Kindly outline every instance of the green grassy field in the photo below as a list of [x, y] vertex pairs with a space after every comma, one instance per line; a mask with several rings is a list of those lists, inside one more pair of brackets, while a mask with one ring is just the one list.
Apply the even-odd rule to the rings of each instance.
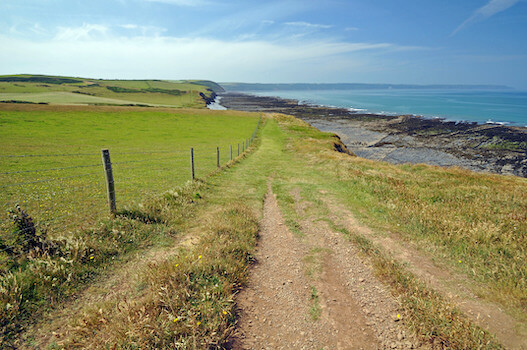
[[103, 80], [79, 78], [40, 76], [24, 75], [17, 76], [0, 76], [0, 101], [20, 101], [36, 103], [61, 104], [110, 105], [120, 105], [137, 104], [141, 105], [195, 108], [205, 106], [200, 93], [210, 96], [212, 88], [216, 88], [213, 83], [204, 81], [174, 81], [152, 80]]
[[[19, 105], [5, 104], [0, 109], [0, 179], [2, 190], [0, 197], [2, 204], [0, 210], [4, 213], [18, 204], [28, 211], [39, 224], [51, 225], [68, 223], [68, 227], [75, 227], [81, 222], [91, 222], [107, 212], [104, 176], [100, 151], [108, 147], [113, 164], [118, 208], [122, 209], [152, 193], [157, 193], [168, 190], [191, 179], [190, 160], [190, 147], [194, 148], [196, 177], [202, 177], [216, 169], [216, 147], [220, 148], [220, 163], [224, 164], [230, 160], [230, 146], [233, 145], [233, 156], [238, 156], [238, 144], [242, 144], [253, 133], [258, 119], [245, 113], [229, 112], [214, 112], [206, 110], [180, 110], [122, 107], [102, 107]], [[4, 215], [0, 221], [4, 227], [9, 224]]]

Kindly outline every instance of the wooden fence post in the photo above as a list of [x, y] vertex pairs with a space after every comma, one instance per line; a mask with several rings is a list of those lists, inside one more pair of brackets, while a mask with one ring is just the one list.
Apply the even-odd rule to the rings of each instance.
[[233, 160], [233, 156], [232, 145], [230, 145], [230, 160], [232, 161]]
[[113, 215], [116, 211], [115, 189], [111, 162], [110, 158], [109, 149], [104, 149], [101, 151], [103, 164], [106, 176], [107, 190], [108, 202], [110, 209], [110, 211]]
[[217, 147], [216, 152], [217, 167], [219, 168], [220, 166], [220, 158], [219, 147]]
[[194, 151], [192, 147], [190, 150], [191, 169], [191, 179], [193, 180], [195, 179], [194, 162]]

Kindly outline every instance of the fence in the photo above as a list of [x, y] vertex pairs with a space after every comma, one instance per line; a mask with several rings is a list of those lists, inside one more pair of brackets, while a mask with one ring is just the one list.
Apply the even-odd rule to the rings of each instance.
[[[101, 154], [79, 153], [70, 153], [39, 155], [8, 155], [0, 156], [0, 161], [6, 172], [0, 172], [0, 232], [4, 234], [13, 230], [12, 220], [7, 213], [18, 205], [31, 216], [37, 230], [55, 231], [59, 235], [91, 226], [99, 219], [134, 202], [139, 202], [147, 195], [169, 190], [186, 181], [205, 176], [213, 170], [243, 154], [253, 141], [260, 124], [260, 119], [251, 137], [232, 144], [226, 144], [213, 147], [209, 145], [196, 145], [189, 149], [167, 150], [146, 150], [121, 152], [114, 150], [102, 150], [102, 163]], [[20, 170], [19, 163], [23, 160], [30, 160], [34, 169]], [[0, 249], [0, 254], [10, 248], [4, 244]]]

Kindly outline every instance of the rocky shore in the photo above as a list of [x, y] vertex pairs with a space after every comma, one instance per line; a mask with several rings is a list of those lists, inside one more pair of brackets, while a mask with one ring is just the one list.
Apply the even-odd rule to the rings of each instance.
[[431, 119], [413, 116], [393, 116], [352, 112], [346, 109], [301, 104], [297, 101], [270, 97], [262, 97], [237, 93], [222, 93], [220, 104], [229, 109], [252, 111], [277, 112], [296, 116], [322, 131], [335, 132], [351, 151], [361, 157], [398, 164], [407, 163], [423, 163], [442, 166], [457, 166], [472, 170], [527, 177], [527, 128], [490, 124], [448, 122], [440, 119]]

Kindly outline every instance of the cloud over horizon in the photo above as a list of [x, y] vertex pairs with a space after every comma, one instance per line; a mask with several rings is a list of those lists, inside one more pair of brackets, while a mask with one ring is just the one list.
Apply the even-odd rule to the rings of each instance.
[[[243, 40], [224, 40], [201, 37], [180, 37], [154, 34], [150, 35], [134, 35], [127, 32], [142, 28], [140, 25], [128, 24], [112, 27], [99, 24], [86, 24], [76, 27], [60, 27], [56, 29], [56, 35], [45, 40], [33, 41], [22, 38], [10, 38], [0, 35], [0, 40], [10, 47], [10, 52], [0, 52], [0, 67], [11, 67], [11, 73], [53, 72], [76, 62], [75, 70], [67, 73], [71, 75], [82, 75], [97, 78], [178, 78], [183, 76], [221, 80], [242, 80], [248, 73], [252, 73], [267, 81], [273, 81], [268, 75], [282, 70], [285, 81], [304, 74], [301, 72], [319, 70], [321, 78], [327, 71], [334, 71], [336, 67], [324, 67], [326, 62], [339, 61], [344, 65], [339, 67], [353, 73], [355, 67], [366, 64], [365, 57], [370, 54], [381, 55], [391, 52], [423, 49], [418, 47], [402, 46], [390, 43], [345, 42], [332, 40], [292, 40], [270, 41], [254, 38]], [[118, 28], [124, 28], [128, 31], [119, 33]], [[342, 55], [347, 55], [346, 60], [342, 59]], [[336, 79], [329, 75], [327, 79]]]

